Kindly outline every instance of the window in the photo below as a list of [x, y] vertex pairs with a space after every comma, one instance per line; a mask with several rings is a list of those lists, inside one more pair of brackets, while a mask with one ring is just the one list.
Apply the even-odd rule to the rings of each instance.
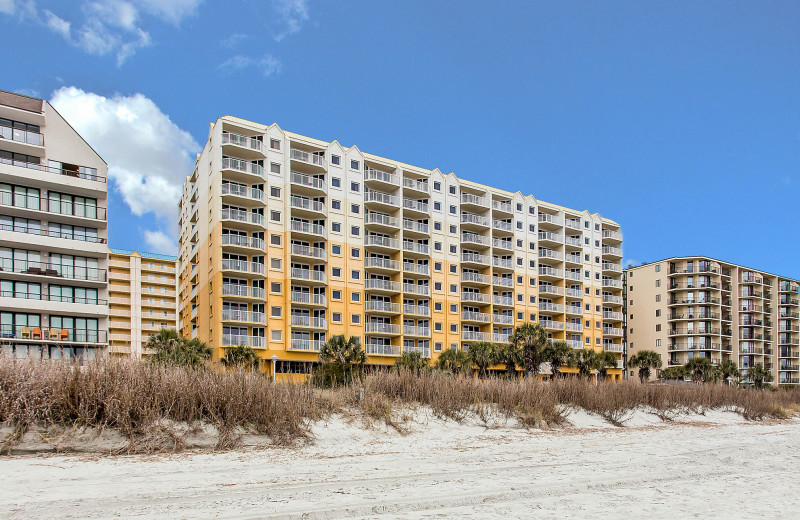
[[277, 139], [270, 139], [270, 148], [276, 150], [280, 150], [281, 148], [281, 142]]
[[523, 282], [523, 276], [519, 275], [517, 277], [517, 284], [522, 284]]
[[340, 210], [341, 208], [341, 201], [337, 200], [332, 200], [331, 205], [332, 205], [332, 209], [336, 210]]
[[455, 195], [456, 193], [456, 186], [449, 186], [449, 193]]
[[359, 170], [360, 168], [360, 162], [356, 160], [351, 160], [350, 164], [350, 168], [353, 170]]
[[456, 313], [458, 312], [457, 308], [458, 308], [457, 304], [451, 304], [450, 307], [450, 312], [452, 313]]
[[588, 346], [590, 343], [590, 338], [588, 337], [585, 338], [585, 342]]
[[516, 262], [518, 266], [522, 266], [523, 264], [523, 259], [518, 257], [516, 260]]
[[280, 198], [281, 194], [281, 188], [276, 186], [271, 186], [270, 189], [270, 196], [276, 198]]
[[439, 231], [441, 231], [442, 227], [441, 222], [434, 222], [434, 230]]
[[281, 235], [277, 234], [271, 234], [270, 237], [270, 244], [274, 246], [280, 246], [281, 244]]
[[443, 290], [442, 289], [442, 283], [440, 282], [435, 282], [434, 285], [434, 290], [439, 291]]
[[331, 276], [337, 278], [341, 277], [341, 268], [339, 267], [333, 267], [331, 270]]
[[531, 224], [529, 226], [529, 232], [533, 233], [534, 231], [535, 233], [535, 225]]
[[535, 268], [535, 262], [534, 260], [530, 260], [529, 263], [529, 267], [531, 268]]
[[457, 229], [455, 225], [450, 225], [449, 231], [451, 234], [455, 234], [457, 233]]
[[352, 292], [351, 295], [351, 301], [355, 303], [360, 302], [360, 293], [358, 292]]
[[332, 232], [339, 233], [341, 232], [341, 223], [335, 222], [333, 222], [332, 225]]
[[331, 253], [334, 255], [341, 255], [341, 246], [339, 245], [332, 245], [331, 248]]
[[662, 280], [658, 279], [656, 281], [656, 287], [660, 287], [661, 285], [661, 281]]
[[434, 249], [437, 251], [441, 251], [442, 249], [442, 243], [440, 242], [434, 242]]
[[337, 177], [332, 177], [331, 182], [331, 186], [334, 187], [338, 188], [341, 187], [341, 179]]
[[341, 290], [332, 290], [331, 292], [331, 296], [332, 300], [341, 300], [342, 298], [342, 294]]
[[599, 247], [600, 245], [599, 240], [595, 240], [595, 247]]
[[356, 192], [360, 192], [360, 183], [356, 182], [351, 182], [351, 191]]
[[455, 264], [451, 264], [453, 265], [450, 265], [450, 273], [456, 274], [457, 272], [457, 267]]
[[272, 306], [271, 309], [271, 317], [276, 318], [280, 318], [282, 315], [282, 307], [280, 306]]
[[589, 245], [590, 243], [590, 241], [588, 237], [584, 239], [585, 245]]
[[660, 332], [661, 330], [661, 324], [656, 324], [656, 329], [655, 327], [656, 332]]
[[360, 314], [353, 314], [351, 317], [351, 323], [357, 325], [361, 323], [361, 318]]
[[274, 341], [278, 342], [282, 341], [282, 330], [278, 329], [275, 329], [271, 330], [271, 340]]
[[270, 217], [271, 221], [278, 222], [282, 221], [281, 220], [281, 211], [271, 210], [270, 213]]
[[333, 312], [332, 314], [332, 318], [331, 318], [333, 323], [341, 323], [342, 319], [342, 314], [339, 312]]
[[[661, 339], [656, 339], [656, 346], [659, 347], [661, 346]], [[631, 344], [631, 347], [633, 347], [633, 344]]]
[[523, 223], [521, 221], [517, 221], [516, 224], [516, 228], [520, 230], [522, 230], [523, 226]]
[[341, 160], [340, 156], [336, 155], [331, 155], [331, 164], [339, 166], [341, 164]]
[[278, 163], [274, 163], [274, 162], [270, 164], [270, 172], [274, 174], [280, 174], [281, 172], [281, 165]]
[[535, 278], [530, 278], [529, 281], [529, 285], [531, 286], [535, 286], [535, 280], [536, 282]]
[[662, 295], [658, 294], [656, 296], [656, 302], [660, 302], [661, 300], [661, 296]]
[[456, 207], [455, 205], [451, 205], [449, 208], [450, 213], [452, 214], [456, 214]]
[[534, 304], [535, 302], [535, 296], [531, 295], [529, 298], [531, 304]]
[[271, 282], [270, 287], [270, 292], [276, 294], [280, 294], [282, 289], [282, 284], [277, 282]]
[[655, 312], [656, 317], [660, 317], [661, 315], [661, 310], [659, 309], [658, 308]]
[[433, 184], [433, 187], [434, 191], [441, 191], [441, 183], [437, 181], [436, 180]]
[[351, 226], [351, 234], [354, 236], [359, 236], [360, 234], [360, 227], [358, 226]]
[[440, 312], [442, 311], [442, 308], [443, 306], [441, 302], [436, 302], [434, 305], [434, 307], [435, 311]]
[[518, 321], [522, 321], [523, 319], [523, 312], [517, 312], [517, 319]]
[[600, 230], [600, 226], [599, 224], [595, 224], [595, 231], [599, 231]]
[[351, 278], [354, 280], [359, 280], [360, 278], [360, 271], [356, 270], [352, 270], [351, 273]]
[[442, 263], [440, 262], [435, 262], [434, 265], [434, 270], [437, 271], [441, 271], [442, 269]]
[[453, 293], [457, 293], [457, 285], [455, 284], [451, 284], [450, 287], [450, 292]]
[[450, 245], [450, 249], [449, 249], [451, 254], [456, 254], [457, 252], [457, 247], [454, 245]]
[[457, 333], [458, 329], [458, 325], [456, 324], [451, 324], [450, 327], [450, 332], [453, 333]]
[[662, 270], [659, 268], [661, 268], [660, 264], [657, 264], [655, 267], [655, 272], [658, 273]]
[[354, 258], [360, 258], [360, 249], [358, 248], [351, 248], [351, 257]]
[[360, 206], [357, 204], [351, 204], [351, 212], [354, 214], [359, 214], [360, 212]]
[[434, 330], [437, 332], [441, 332], [442, 330], [442, 323], [438, 323], [438, 322], [434, 324]]
[[442, 348], [443, 344], [440, 342], [436, 342], [434, 345], [434, 351], [439, 352], [443, 349]]
[[434, 210], [439, 211], [441, 211], [441, 203], [437, 201], [435, 202], [434, 203]]
[[523, 295], [521, 294], [517, 294], [517, 301], [521, 303], [523, 300]]

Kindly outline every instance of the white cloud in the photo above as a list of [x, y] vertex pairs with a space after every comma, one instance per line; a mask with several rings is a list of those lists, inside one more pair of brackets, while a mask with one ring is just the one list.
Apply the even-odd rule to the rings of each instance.
[[267, 76], [280, 73], [282, 69], [282, 63], [276, 58], [269, 54], [265, 54], [262, 58], [252, 58], [247, 56], [239, 55], [234, 56], [218, 66], [219, 69], [226, 73], [230, 73], [247, 69], [253, 68], [262, 73], [262, 75]]
[[53, 93], [51, 103], [109, 164], [109, 177], [134, 215], [151, 213], [162, 219], [170, 231], [176, 234], [177, 205], [185, 178], [192, 171], [196, 154], [201, 148], [188, 132], [184, 131], [169, 119], [152, 100], [141, 94], [126, 96], [118, 94], [109, 98], [73, 87], [63, 87]]
[[15, 5], [14, 0], [0, 0], [0, 13], [11, 15], [15, 14]]
[[44, 23], [50, 30], [60, 35], [66, 39], [70, 39], [71, 27], [71, 23], [59, 17], [50, 11], [45, 9], [44, 14]]
[[149, 252], [168, 254], [176, 254], [178, 247], [175, 241], [162, 231], [143, 230], [144, 239], [149, 248]]
[[235, 33], [220, 41], [220, 46], [226, 48], [230, 49], [234, 48], [247, 38], [247, 35], [242, 33]]
[[634, 259], [624, 259], [622, 263], [623, 268], [627, 268], [629, 266], [636, 266], [641, 265], [641, 261]]
[[20, 21], [30, 18], [33, 19], [37, 19], [37, 14], [34, 0], [0, 0], [0, 14], [13, 15], [17, 15]]
[[137, 2], [141, 9], [165, 21], [177, 26], [185, 18], [196, 15], [199, 6], [204, 0], [138, 0]]
[[275, 0], [274, 7], [277, 13], [282, 26], [277, 34], [273, 35], [274, 39], [279, 42], [287, 36], [298, 33], [301, 29], [303, 23], [309, 19], [309, 13], [307, 0]]

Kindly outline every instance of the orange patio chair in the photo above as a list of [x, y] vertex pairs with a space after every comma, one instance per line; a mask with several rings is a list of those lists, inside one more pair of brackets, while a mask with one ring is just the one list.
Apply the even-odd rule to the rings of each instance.
[[20, 332], [21, 332], [21, 338], [26, 339], [30, 339], [31, 337], [31, 329], [28, 327], [23, 327]]
[[35, 339], [42, 339], [42, 329], [38, 327], [36, 327], [32, 329], [32, 338]]
[[69, 339], [69, 331], [66, 329], [61, 329], [60, 334], [61, 340], [64, 341], [68, 341]]

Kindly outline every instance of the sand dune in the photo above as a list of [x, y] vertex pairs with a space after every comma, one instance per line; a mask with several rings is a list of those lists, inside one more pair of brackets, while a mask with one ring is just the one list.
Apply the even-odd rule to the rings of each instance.
[[300, 447], [252, 449], [225, 453], [187, 453], [165, 456], [88, 457], [84, 456], [19, 456], [0, 459], [0, 518], [320, 518], [558, 518], [572, 516], [590, 518], [650, 517], [657, 518], [762, 516], [766, 518], [796, 518], [800, 507], [800, 449], [800, 421], [751, 423], [730, 412], [709, 412], [704, 416], [681, 416], [676, 423], [665, 423], [648, 413], [636, 412], [621, 429], [581, 411], [569, 416], [575, 427], [554, 431], [534, 431], [496, 423], [489, 429], [476, 419], [459, 423], [439, 420], [422, 410], [403, 426], [410, 431], [405, 435], [383, 425], [368, 428], [340, 417], [313, 426], [314, 442]]

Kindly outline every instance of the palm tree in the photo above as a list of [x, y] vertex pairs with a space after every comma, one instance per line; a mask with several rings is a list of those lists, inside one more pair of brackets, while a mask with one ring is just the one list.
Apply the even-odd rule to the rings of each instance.
[[417, 350], [409, 352], [403, 352], [400, 357], [396, 360], [395, 365], [400, 370], [408, 370], [414, 374], [419, 375], [421, 371], [428, 367], [429, 367], [430, 359], [422, 356]]
[[632, 367], [639, 367], [638, 374], [641, 383], [643, 383], [650, 378], [651, 370], [660, 368], [663, 365], [659, 354], [651, 350], [642, 350], [628, 359], [628, 365]]
[[437, 369], [451, 372], [457, 375], [472, 368], [472, 360], [467, 352], [450, 348], [444, 351], [437, 360], [436, 365]]
[[580, 350], [575, 350], [571, 352], [568, 362], [568, 366], [578, 369], [579, 377], [583, 378], [587, 378], [590, 376], [592, 371], [596, 369], [598, 365], [598, 353], [591, 349], [584, 348]]
[[543, 361], [542, 354], [548, 340], [545, 329], [538, 324], [532, 323], [525, 323], [516, 327], [512, 333], [510, 338], [510, 342], [516, 345], [522, 350], [523, 364], [526, 376], [536, 378], [540, 370], [540, 366]]
[[492, 343], [484, 341], [479, 341], [469, 345], [468, 353], [471, 360], [478, 369], [478, 378], [485, 379], [488, 375], [488, 368], [495, 360], [497, 356], [497, 347]]
[[617, 367], [617, 360], [615, 356], [612, 352], [608, 351], [605, 351], [597, 353], [596, 363], [596, 368], [599, 372], [599, 377], [604, 380], [608, 377], [608, 369]]
[[661, 378], [670, 380], [675, 379], [673, 380], [683, 379], [686, 375], [686, 371], [684, 366], [675, 366], [673, 367], [669, 367], [661, 371]]
[[234, 367], [248, 369], [257, 369], [259, 364], [260, 360], [255, 350], [248, 346], [233, 346], [235, 347], [228, 348], [224, 356], [221, 360], [222, 364], [227, 367]]
[[549, 363], [551, 368], [552, 378], [554, 379], [562, 375], [560, 368], [568, 363], [572, 350], [566, 342], [562, 340], [556, 340], [558, 341], [549, 342], [545, 348], [543, 354], [543, 360]]
[[354, 367], [356, 368], [359, 376], [363, 373], [363, 367], [366, 362], [366, 355], [358, 338], [353, 336], [347, 338], [343, 335], [336, 335], [329, 338], [321, 347], [319, 357], [322, 367], [323, 384], [327, 385], [346, 384], [351, 383], [354, 379]]
[[753, 383], [756, 388], [761, 389], [765, 381], [770, 381], [772, 377], [769, 368], [765, 368], [762, 364], [759, 363], [749, 368], [747, 372], [747, 376]]
[[695, 382], [704, 382], [712, 379], [713, 365], [710, 359], [705, 357], [695, 356], [688, 361], [685, 365], [685, 369]]
[[495, 363], [504, 365], [506, 374], [509, 379], [513, 379], [517, 377], [517, 366], [522, 364], [522, 350], [515, 343], [501, 344], [497, 349]]
[[187, 368], [202, 369], [206, 367], [212, 353], [211, 348], [197, 339], [190, 339], [182, 338], [174, 329], [161, 329], [154, 335], [150, 337], [144, 347], [155, 351], [150, 358], [151, 362], [156, 364], [180, 366]]
[[736, 381], [741, 377], [741, 374], [736, 363], [731, 360], [726, 360], [721, 363], [720, 367], [723, 378], [727, 381], [729, 377], [730, 379]]

